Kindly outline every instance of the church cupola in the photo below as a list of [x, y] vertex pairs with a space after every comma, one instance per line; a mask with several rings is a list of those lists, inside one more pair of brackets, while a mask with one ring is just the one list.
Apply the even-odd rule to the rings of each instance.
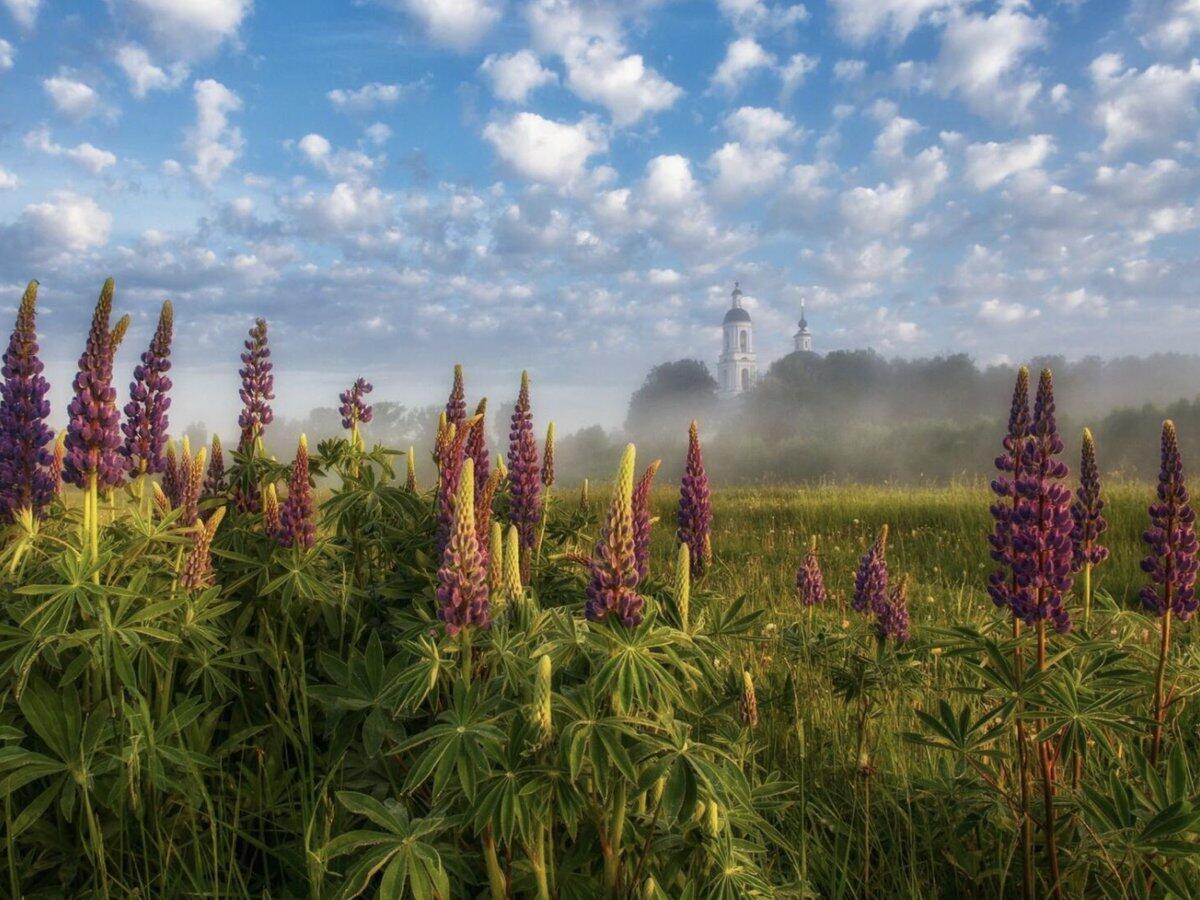
[[736, 281], [731, 297], [731, 306], [723, 318], [723, 349], [718, 361], [718, 378], [720, 393], [725, 396], [735, 396], [748, 392], [757, 380], [757, 366], [753, 335], [753, 324], [749, 313], [742, 305], [744, 295]]
[[812, 352], [813, 348], [812, 334], [809, 329], [805, 314], [803, 302], [801, 303], [800, 318], [798, 325], [798, 330], [794, 336], [794, 342], [795, 350], [799, 352]]

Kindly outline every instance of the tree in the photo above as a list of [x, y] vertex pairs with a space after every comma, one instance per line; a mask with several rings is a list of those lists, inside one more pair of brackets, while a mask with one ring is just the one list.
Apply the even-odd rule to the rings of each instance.
[[717, 383], [703, 362], [692, 359], [685, 359], [656, 365], [647, 375], [642, 385], [631, 397], [625, 427], [632, 436], [652, 436], [685, 428], [691, 419], [705, 416], [714, 410], [717, 400]]

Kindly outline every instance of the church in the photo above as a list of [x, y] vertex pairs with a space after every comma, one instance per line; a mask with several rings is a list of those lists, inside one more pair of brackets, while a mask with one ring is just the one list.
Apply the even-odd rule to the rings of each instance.
[[[751, 315], [742, 305], [743, 292], [736, 281], [731, 296], [731, 306], [724, 316], [723, 325], [723, 349], [718, 359], [717, 378], [720, 397], [733, 398], [747, 393], [759, 381]], [[812, 336], [801, 303], [801, 313], [797, 331], [794, 336], [794, 350], [804, 352], [813, 352]]]

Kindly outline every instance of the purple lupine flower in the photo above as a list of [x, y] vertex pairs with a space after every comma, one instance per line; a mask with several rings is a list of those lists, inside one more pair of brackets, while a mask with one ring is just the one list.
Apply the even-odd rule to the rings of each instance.
[[1084, 433], [1081, 454], [1080, 481], [1071, 510], [1073, 525], [1071, 538], [1074, 550], [1073, 569], [1078, 572], [1088, 565], [1095, 566], [1106, 560], [1109, 554], [1108, 548], [1098, 543], [1099, 538], [1107, 529], [1107, 523], [1103, 513], [1105, 502], [1101, 496], [1100, 480], [1094, 439], [1090, 429], [1084, 429]]
[[340, 403], [339, 412], [341, 416], [343, 429], [353, 430], [356, 425], [368, 423], [373, 419], [373, 409], [364, 399], [365, 395], [371, 393], [373, 389], [373, 385], [360, 376], [350, 387], [339, 395]]
[[174, 441], [168, 441], [166, 447], [164, 465], [161, 482], [161, 490], [172, 508], [177, 507], [181, 501], [182, 493], [182, 471], [177, 458]]
[[533, 432], [528, 373], [523, 371], [518, 399], [512, 415], [508, 456], [510, 511], [510, 522], [517, 527], [520, 546], [524, 557], [536, 544], [542, 511], [541, 488], [537, 441]]
[[809, 549], [796, 574], [795, 583], [796, 592], [801, 605], [808, 607], [822, 605], [826, 602], [827, 593], [817, 551], [815, 535]]
[[439, 604], [438, 614], [450, 636], [456, 635], [464, 628], [473, 627], [486, 628], [490, 626], [489, 595], [487, 577], [487, 566], [480, 550], [474, 518], [474, 484], [473, 461], [467, 458], [462, 465], [453, 504], [453, 528], [443, 553], [438, 575], [437, 597]]
[[162, 307], [156, 331], [147, 350], [141, 356], [141, 361], [134, 371], [134, 378], [130, 385], [130, 400], [124, 408], [125, 420], [121, 427], [125, 437], [122, 453], [126, 460], [129, 472], [135, 476], [161, 472], [164, 464], [163, 455], [169, 424], [168, 410], [171, 404], [169, 393], [173, 383], [167, 374], [171, 366], [170, 355], [173, 327], [173, 310], [170, 301], [165, 301]]
[[224, 457], [222, 444], [218, 435], [214, 433], [211, 444], [210, 457], [206, 473], [203, 493], [203, 497], [210, 498], [219, 496], [226, 488]]
[[459, 428], [467, 420], [463, 369], [461, 365], [455, 364], [452, 389], [445, 408], [447, 420], [447, 424], [452, 424]]
[[476, 424], [470, 430], [465, 447], [465, 454], [473, 460], [476, 495], [476, 508], [479, 508], [482, 493], [485, 489], [490, 479], [490, 461], [486, 441], [486, 419], [487, 399], [483, 398], [479, 402], [475, 411]]
[[36, 332], [36, 302], [38, 282], [31, 280], [23, 296], [0, 374], [4, 378], [0, 388], [0, 522], [11, 522], [21, 510], [28, 510], [36, 517], [40, 517], [55, 495], [57, 487], [49, 470], [53, 460], [49, 446], [54, 434], [45, 422], [50, 412], [50, 403], [46, 396], [50, 386], [43, 375]]
[[907, 577], [901, 577], [898, 583], [894, 584], [886, 593], [886, 601], [877, 611], [875, 623], [877, 637], [882, 641], [891, 639], [899, 643], [906, 643], [910, 638], [910, 622], [907, 599]]
[[108, 325], [111, 312], [114, 287], [113, 279], [109, 278], [104, 285], [97, 303], [85, 349], [79, 360], [78, 371], [73, 383], [74, 396], [68, 407], [69, 420], [63, 476], [67, 483], [86, 489], [93, 474], [98, 489], [105, 490], [119, 486], [123, 481], [124, 461], [120, 453], [121, 439], [115, 389], [112, 384], [113, 356], [113, 338]]
[[889, 527], [884, 524], [876, 540], [862, 556], [855, 578], [855, 588], [852, 601], [852, 608], [859, 613], [871, 613], [878, 617], [885, 617], [888, 603], [889, 574], [886, 556], [886, 550]]
[[301, 434], [290, 477], [288, 495], [280, 509], [280, 525], [277, 537], [280, 544], [285, 547], [296, 546], [306, 550], [314, 545], [316, 534], [316, 525], [314, 520], [312, 488], [309, 482], [309, 463], [307, 437]]
[[1149, 507], [1151, 526], [1142, 536], [1150, 551], [1141, 564], [1153, 583], [1143, 588], [1140, 595], [1146, 609], [1161, 617], [1169, 611], [1181, 621], [1186, 621], [1197, 609], [1195, 586], [1198, 564], [1197, 558], [1198, 546], [1195, 527], [1196, 514], [1191, 504], [1176, 430], [1173, 422], [1169, 420], [1163, 424], [1161, 443], [1161, 467], [1157, 489], [1157, 500]]
[[466, 456], [465, 447], [473, 425], [473, 419], [460, 426], [446, 426], [446, 438], [441, 445], [437, 462], [439, 475], [437, 497], [436, 544], [438, 555], [444, 551], [453, 530], [454, 515], [453, 511], [454, 501]]
[[244, 343], [245, 351], [240, 355], [243, 365], [239, 372], [242, 382], [240, 392], [243, 408], [239, 418], [241, 433], [239, 452], [250, 453], [257, 438], [261, 436], [265, 427], [273, 421], [273, 411], [269, 401], [274, 400], [272, 368], [268, 343], [268, 327], [265, 319], [259, 317], [250, 331], [248, 339]]
[[661, 460], [654, 460], [645, 471], [634, 488], [632, 498], [633, 532], [635, 559], [639, 582], [646, 578], [648, 571], [652, 521], [650, 499], [653, 480], [661, 464]]
[[1014, 613], [1028, 625], [1049, 620], [1058, 632], [1070, 631], [1070, 616], [1062, 600], [1071, 587], [1074, 552], [1071, 540], [1072, 520], [1070, 511], [1071, 493], [1062, 481], [1069, 473], [1069, 467], [1057, 457], [1065, 448], [1056, 424], [1052, 372], [1046, 368], [1041, 375], [1036, 397], [1030, 438], [1026, 443], [1016, 488], [1019, 504], [1015, 512], [1012, 545], [1017, 592], [1014, 596]]
[[635, 447], [630, 443], [624, 452], [618, 474], [607, 520], [589, 566], [590, 576], [586, 591], [585, 616], [592, 621], [599, 621], [611, 614], [616, 615], [625, 627], [635, 627], [643, 621], [644, 598], [637, 592], [638, 576], [634, 545], [632, 498], [635, 457]]
[[684, 474], [682, 478], [678, 520], [678, 539], [689, 546], [692, 577], [701, 577], [711, 560], [711, 532], [712, 516], [709, 481], [705, 470], [698, 434], [698, 423], [693, 419], [689, 431], [689, 443]]
[[1004, 453], [995, 459], [995, 465], [1001, 474], [991, 483], [991, 488], [998, 498], [989, 508], [995, 524], [989, 539], [992, 559], [1000, 565], [989, 577], [988, 590], [995, 604], [1014, 611], [1019, 604], [1013, 600], [1021, 590], [1015, 576], [1013, 541], [1016, 513], [1020, 504], [1016, 484], [1021, 477], [1025, 448], [1029, 438], [1031, 423], [1029, 400], [1029, 370], [1022, 366], [1018, 372], [1011, 403], [1008, 431], [1003, 441]]

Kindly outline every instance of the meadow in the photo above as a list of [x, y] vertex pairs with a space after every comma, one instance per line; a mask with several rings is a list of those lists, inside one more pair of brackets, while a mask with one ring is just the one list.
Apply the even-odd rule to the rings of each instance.
[[[1068, 471], [1055, 421], [1052, 372], [1018, 377], [1007, 434], [997, 435], [996, 481], [927, 488], [830, 485], [724, 490], [708, 482], [700, 426], [692, 424], [680, 485], [656, 484], [657, 465], [626, 446], [599, 490], [556, 482], [554, 427], [534, 432], [535, 386], [522, 376], [507, 446], [491, 447], [462, 369], [456, 366], [433, 448], [368, 446], [371, 384], [359, 378], [340, 396], [343, 432], [276, 461], [262, 449], [274, 397], [267, 322], [254, 322], [241, 353], [242, 411], [236, 448], [187, 446], [169, 439], [171, 311], [169, 304], [120, 404], [112, 362], [126, 325], [113, 321], [111, 281], [97, 304], [63, 434], [51, 433], [35, 328], [36, 283], [27, 290], [4, 361], [0, 416], [0, 508], [7, 522], [0, 551], [0, 790], [5, 889], [9, 896], [557, 898], [1194, 896], [1200, 828], [1197, 692], [1200, 658], [1191, 630], [1198, 545], [1174, 426], [1164, 424], [1159, 484], [1102, 483], [1089, 436], [1078, 471]], [[417, 452], [435, 459], [437, 482], [417, 482]]]

